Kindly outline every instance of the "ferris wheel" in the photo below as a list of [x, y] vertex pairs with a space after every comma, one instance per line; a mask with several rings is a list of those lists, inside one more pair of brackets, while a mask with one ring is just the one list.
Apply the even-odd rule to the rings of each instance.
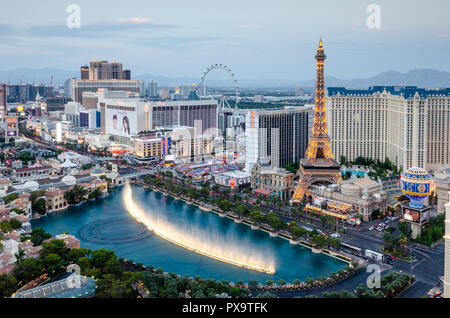
[[[203, 87], [205, 79], [210, 72], [214, 70], [217, 70], [224, 71], [228, 74], [232, 81], [235, 97], [235, 103], [234, 108], [237, 109], [239, 100], [239, 88], [238, 83], [235, 77], [235, 75], [229, 67], [225, 65], [221, 64], [215, 64], [210, 66], [209, 66], [203, 74], [200, 81], [199, 88]], [[219, 103], [219, 108], [223, 111], [224, 108], [228, 108], [230, 109], [232, 108], [228, 102], [225, 96], [222, 96], [222, 97]], [[199, 92], [199, 95], [201, 95], [201, 92]]]

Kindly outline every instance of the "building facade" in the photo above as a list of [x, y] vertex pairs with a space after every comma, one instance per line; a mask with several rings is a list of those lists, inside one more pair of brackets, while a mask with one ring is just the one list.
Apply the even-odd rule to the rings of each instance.
[[357, 178], [344, 181], [340, 184], [336, 184], [326, 187], [311, 186], [309, 190], [309, 195], [307, 199], [308, 205], [311, 209], [310, 212], [317, 212], [316, 209], [320, 209], [319, 214], [330, 215], [347, 221], [360, 216], [364, 222], [368, 221], [372, 218], [372, 214], [377, 210], [381, 212], [386, 211], [387, 195], [382, 189], [382, 184], [374, 181], [367, 177]]
[[124, 98], [124, 96], [116, 96], [118, 92], [114, 92], [104, 91], [99, 93], [100, 124], [102, 133], [109, 135], [114, 141], [121, 144], [132, 145], [132, 138], [140, 132], [150, 130], [157, 130], [162, 127], [177, 126], [194, 127], [196, 135], [204, 135], [215, 136], [217, 125], [217, 101], [213, 100], [203, 101], [156, 102], [138, 98]]
[[445, 206], [449, 201], [448, 193], [450, 192], [450, 166], [441, 170], [435, 172], [433, 179], [435, 183], [435, 191], [437, 198], [437, 210], [438, 214], [445, 213]]
[[281, 168], [272, 167], [268, 161], [258, 160], [259, 161], [255, 164], [251, 173], [251, 187], [255, 190], [261, 189], [269, 191], [273, 193], [282, 200], [286, 200], [290, 199], [291, 195], [291, 189], [295, 175], [295, 174], [287, 171]]
[[156, 157], [162, 160], [163, 156], [163, 139], [154, 137], [155, 138], [148, 138], [143, 137], [139, 138], [134, 138], [134, 154], [140, 158]]
[[97, 92], [102, 89], [107, 89], [111, 91], [119, 91], [135, 93], [140, 94], [141, 85], [139, 80], [123, 80], [119, 79], [105, 80], [83, 80], [71, 79], [67, 86], [68, 91], [69, 89], [69, 96], [76, 102], [82, 102], [84, 92]]
[[122, 63], [115, 62], [101, 61], [90, 61], [90, 67], [84, 66], [81, 67], [81, 77], [83, 80], [86, 76], [87, 71], [88, 73], [88, 79], [92, 81], [101, 80], [114, 80], [112, 79], [121, 80], [130, 80], [131, 76], [131, 70], [124, 70]]
[[335, 158], [345, 156], [347, 160], [354, 160], [358, 155], [384, 161], [386, 157], [392, 162], [404, 170], [416, 166], [432, 171], [450, 163], [450, 89], [428, 90], [413, 87], [375, 86], [365, 90], [349, 90], [338, 87], [328, 89], [327, 108], [327, 114], [331, 144]]
[[26, 168], [16, 169], [13, 170], [12, 174], [12, 178], [15, 182], [19, 182], [30, 181], [48, 178], [53, 168], [52, 166], [42, 166], [37, 165]]
[[252, 110], [247, 112], [245, 121], [246, 147], [246, 172], [251, 173], [254, 165], [259, 158], [263, 158], [270, 157], [272, 167], [282, 167], [297, 161], [304, 157], [308, 144], [309, 126], [310, 122], [309, 117], [312, 116], [311, 111], [305, 108], [296, 108], [294, 109], [272, 110]]

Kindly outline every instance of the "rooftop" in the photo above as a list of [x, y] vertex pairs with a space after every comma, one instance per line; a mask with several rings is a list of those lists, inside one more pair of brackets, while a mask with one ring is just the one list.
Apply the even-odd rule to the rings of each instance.
[[348, 89], [344, 87], [328, 87], [328, 96], [333, 96], [338, 94], [346, 96], [349, 95], [371, 95], [377, 93], [381, 93], [384, 91], [393, 95], [402, 95], [406, 98], [412, 98], [417, 92], [421, 97], [426, 98], [433, 95], [437, 95], [450, 96], [450, 88], [433, 89], [429, 89], [419, 88], [415, 86], [372, 86], [367, 89]]
[[[86, 298], [93, 297], [95, 293], [96, 287], [96, 283], [95, 279], [78, 275], [73, 274], [69, 278], [46, 284], [25, 291], [17, 294], [13, 295], [13, 298]], [[72, 286], [71, 281], [74, 280], [74, 286]]]
[[376, 185], [378, 185], [378, 182], [375, 181], [366, 176], [367, 177], [351, 179], [352, 183], [356, 184], [362, 187], [370, 187]]
[[52, 169], [54, 167], [50, 166], [35, 166], [37, 167], [33, 167], [25, 168], [15, 169], [16, 172], [24, 172], [40, 170], [48, 169]]

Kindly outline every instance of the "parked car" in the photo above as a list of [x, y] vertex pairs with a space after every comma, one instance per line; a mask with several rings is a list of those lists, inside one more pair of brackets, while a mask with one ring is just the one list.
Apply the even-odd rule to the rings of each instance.
[[369, 226], [369, 231], [371, 231], [375, 228], [372, 226], [370, 228]]

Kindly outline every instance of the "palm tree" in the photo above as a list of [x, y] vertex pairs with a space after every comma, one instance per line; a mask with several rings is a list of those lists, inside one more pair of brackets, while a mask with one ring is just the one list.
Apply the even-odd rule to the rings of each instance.
[[382, 238], [385, 245], [385, 247], [388, 251], [389, 250], [392, 248], [393, 241], [393, 237], [388, 233], [384, 233], [383, 238]]

